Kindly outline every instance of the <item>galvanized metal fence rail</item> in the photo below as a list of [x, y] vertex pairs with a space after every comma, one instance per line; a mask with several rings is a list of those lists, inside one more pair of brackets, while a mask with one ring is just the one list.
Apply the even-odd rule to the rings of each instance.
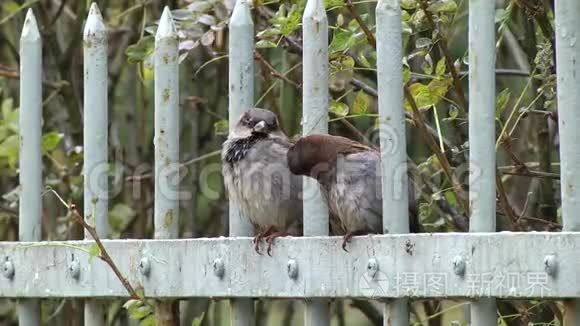
[[[470, 161], [479, 173], [470, 175], [471, 233], [409, 234], [406, 190], [396, 193], [395, 189], [406, 189], [406, 159], [401, 60], [402, 56], [400, 6], [399, 0], [379, 0], [376, 10], [377, 29], [378, 75], [383, 202], [385, 235], [361, 237], [352, 243], [348, 253], [341, 250], [338, 237], [328, 237], [328, 212], [319, 197], [304, 202], [304, 237], [279, 240], [274, 257], [260, 256], [253, 252], [250, 236], [253, 228], [240, 216], [237, 207], [230, 206], [230, 238], [176, 240], [179, 202], [167, 193], [179, 191], [173, 178], [178, 167], [179, 142], [178, 41], [170, 10], [164, 10], [155, 39], [155, 240], [103, 240], [104, 244], [130, 282], [141, 285], [146, 296], [167, 300], [192, 297], [220, 297], [232, 299], [232, 325], [253, 325], [253, 297], [314, 299], [306, 302], [305, 321], [306, 325], [329, 325], [328, 297], [385, 299], [385, 325], [408, 325], [408, 299], [413, 298], [462, 298], [471, 301], [472, 325], [492, 325], [496, 323], [495, 298], [529, 298], [564, 299], [567, 304], [566, 324], [575, 326], [580, 315], [578, 275], [580, 268], [580, 219], [574, 215], [580, 210], [580, 143], [580, 116], [576, 111], [580, 104], [580, 46], [576, 40], [580, 35], [580, 2], [573, 0], [556, 0], [556, 41], [564, 233], [495, 233], [495, 133], [494, 129], [495, 57], [494, 1], [471, 0], [469, 13]], [[0, 242], [1, 273], [0, 297], [19, 298], [19, 320], [21, 325], [39, 325], [39, 298], [88, 298], [85, 313], [88, 325], [104, 325], [102, 299], [128, 296], [126, 290], [104, 262], [81, 260], [74, 246], [88, 249], [92, 241], [46, 242], [40, 242], [42, 174], [40, 141], [42, 96], [41, 85], [42, 40], [33, 13], [29, 10], [22, 30], [21, 43], [21, 112], [20, 199], [19, 242]], [[95, 223], [100, 238], [107, 236], [107, 142], [107, 35], [99, 9], [92, 4], [84, 31], [84, 99], [85, 177], [84, 216]], [[322, 0], [308, 0], [303, 19], [304, 109], [303, 124], [304, 134], [328, 132], [328, 23]], [[229, 116], [230, 126], [245, 109], [252, 107], [254, 102], [253, 27], [249, 5], [246, 0], [237, 0], [230, 23]], [[159, 308], [158, 317], [171, 312], [171, 300]], [[305, 191], [317, 192], [315, 184], [305, 182]], [[410, 274], [414, 281], [405, 283]]]

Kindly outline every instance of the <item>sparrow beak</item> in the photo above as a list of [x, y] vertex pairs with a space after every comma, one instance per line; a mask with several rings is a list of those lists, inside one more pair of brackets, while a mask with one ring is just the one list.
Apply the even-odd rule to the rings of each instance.
[[252, 132], [257, 133], [264, 133], [264, 132], [266, 128], [266, 124], [263, 120], [259, 122], [253, 127]]

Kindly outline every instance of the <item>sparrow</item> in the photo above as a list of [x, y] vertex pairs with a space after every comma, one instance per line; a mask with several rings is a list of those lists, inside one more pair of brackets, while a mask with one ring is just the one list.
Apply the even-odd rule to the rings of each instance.
[[222, 147], [222, 171], [224, 179], [225, 188], [230, 200], [238, 206], [242, 215], [252, 223], [255, 231], [254, 246], [255, 251], [261, 255], [259, 247], [261, 241], [265, 240], [268, 245], [267, 251], [270, 256], [274, 239], [281, 236], [302, 236], [302, 177], [292, 174], [287, 165], [287, 152], [291, 145], [290, 141], [280, 128], [276, 115], [270, 111], [254, 108], [243, 113], [229, 133], [227, 138]]
[[[343, 237], [342, 248], [346, 251], [346, 246], [354, 235], [377, 234], [382, 232], [382, 195], [380, 153], [375, 149], [344, 137], [318, 134], [314, 134], [298, 139], [290, 148], [287, 153], [288, 167], [293, 174], [311, 177], [317, 180], [320, 186], [322, 195], [328, 206], [330, 219], [339, 219], [333, 223], [341, 226]], [[414, 208], [411, 186], [408, 191], [410, 196], [410, 224], [412, 232], [416, 232], [418, 228], [417, 214]]]

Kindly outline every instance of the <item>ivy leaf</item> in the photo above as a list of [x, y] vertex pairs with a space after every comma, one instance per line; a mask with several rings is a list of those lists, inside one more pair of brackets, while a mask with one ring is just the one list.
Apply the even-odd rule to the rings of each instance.
[[332, 100], [329, 109], [329, 111], [339, 117], [343, 117], [346, 116], [349, 112], [349, 108], [345, 103], [339, 102]]
[[433, 13], [450, 12], [455, 12], [457, 9], [457, 5], [454, 0], [441, 0], [434, 2], [429, 5], [428, 10]]
[[361, 90], [359, 91], [358, 91], [353, 103], [352, 110], [353, 114], [364, 114], [368, 112], [368, 110], [370, 103], [370, 99], [368, 95]]
[[101, 252], [101, 251], [98, 245], [95, 243], [89, 247], [89, 257], [88, 262], [91, 263], [93, 258], [99, 256]]
[[258, 41], [255, 46], [257, 48], [276, 48], [277, 46], [277, 44], [269, 40], [264, 39], [259, 41]]
[[214, 123], [214, 131], [216, 135], [226, 135], [228, 134], [229, 124], [228, 120], [224, 119]]
[[52, 152], [57, 147], [64, 136], [63, 134], [56, 132], [50, 132], [48, 133], [43, 135], [42, 140], [42, 148], [43, 154], [45, 154], [49, 152]]
[[155, 40], [153, 35], [149, 35], [142, 38], [135, 44], [129, 46], [126, 50], [125, 54], [127, 55], [129, 63], [138, 63], [144, 61], [147, 57], [153, 53], [154, 49], [154, 44]]
[[439, 77], [443, 76], [445, 74], [446, 68], [446, 63], [445, 58], [441, 58], [437, 63], [435, 71], [435, 75]]
[[505, 109], [508, 103], [511, 96], [511, 91], [507, 88], [506, 88], [499, 93], [496, 98], [496, 108], [495, 115], [496, 113], [496, 118], [499, 118]]

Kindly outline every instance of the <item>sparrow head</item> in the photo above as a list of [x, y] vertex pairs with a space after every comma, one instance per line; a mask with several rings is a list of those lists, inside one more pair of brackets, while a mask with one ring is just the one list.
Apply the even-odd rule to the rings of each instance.
[[336, 163], [338, 156], [342, 154], [347, 154], [354, 153], [371, 149], [359, 143], [344, 137], [319, 134], [313, 134], [299, 139], [290, 148], [287, 153], [287, 163], [290, 170], [293, 174], [300, 175], [304, 175], [319, 179], [332, 169]]
[[253, 108], [243, 113], [240, 117], [233, 129], [233, 135], [237, 137], [245, 138], [253, 135], [278, 137], [283, 135], [279, 127], [277, 116], [273, 112], [266, 110], [257, 108]]

